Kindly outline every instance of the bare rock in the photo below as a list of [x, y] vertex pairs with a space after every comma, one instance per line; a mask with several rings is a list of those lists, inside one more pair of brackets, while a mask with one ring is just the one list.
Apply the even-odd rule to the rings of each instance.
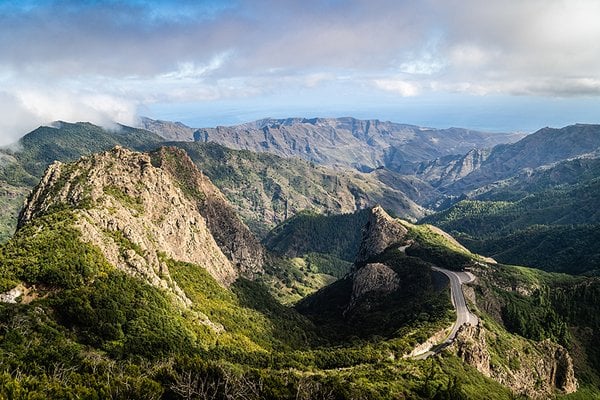
[[528, 350], [521, 352], [513, 350], [503, 355], [514, 362], [508, 365], [490, 364], [490, 351], [487, 344], [487, 338], [491, 335], [491, 340], [495, 340], [492, 334], [486, 331], [480, 323], [476, 326], [465, 325], [459, 329], [455, 341], [452, 347], [460, 358], [468, 364], [474, 367], [483, 374], [510, 388], [516, 394], [539, 399], [551, 397], [557, 392], [566, 393], [576, 392], [578, 385], [574, 373], [572, 359], [565, 348], [548, 340], [533, 344], [529, 343], [525, 345]]
[[459, 357], [468, 364], [474, 367], [484, 375], [489, 377], [491, 376], [490, 361], [490, 355], [488, 351], [485, 336], [485, 332], [480, 323], [475, 326], [469, 325], [464, 325], [460, 327], [456, 335], [455, 344], [458, 357]]
[[97, 246], [103, 253], [109, 262], [125, 272], [170, 292], [184, 305], [189, 305], [190, 301], [169, 274], [165, 258], [191, 263], [206, 269], [221, 285], [228, 286], [240, 275], [217, 243], [195, 201], [186, 193], [183, 186], [166, 170], [153, 166], [149, 155], [135, 152], [117, 146], [112, 151], [85, 157], [72, 164], [55, 163], [50, 166], [39, 184], [30, 196], [20, 216], [18, 224], [22, 225], [56, 207], [71, 207], [76, 218], [75, 225], [81, 233], [82, 239]]
[[389, 267], [380, 263], [367, 264], [367, 265], [360, 269], [354, 274], [352, 294], [352, 299], [357, 299], [368, 293], [376, 292], [382, 294], [386, 294], [391, 293], [398, 289], [399, 285], [399, 276]]
[[392, 245], [401, 244], [405, 241], [405, 237], [408, 232], [407, 228], [387, 214], [381, 206], [377, 206], [372, 209], [367, 223], [363, 231], [363, 237], [356, 261], [358, 263], [367, 261], [371, 257], [381, 253]]

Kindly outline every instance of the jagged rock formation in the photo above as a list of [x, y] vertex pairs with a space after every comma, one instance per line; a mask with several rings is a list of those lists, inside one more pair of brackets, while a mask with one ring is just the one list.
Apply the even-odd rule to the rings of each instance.
[[371, 257], [381, 253], [390, 246], [402, 243], [408, 231], [408, 229], [388, 215], [379, 205], [371, 209], [371, 213], [363, 232], [363, 239], [355, 262], [360, 263], [366, 261]]
[[[207, 178], [200, 176], [183, 152], [170, 149], [159, 150], [152, 156], [116, 147], [111, 151], [84, 157], [72, 164], [56, 162], [49, 167], [40, 183], [29, 197], [20, 215], [19, 227], [50, 210], [62, 207], [72, 208], [76, 218], [75, 225], [82, 235], [82, 239], [99, 247], [109, 262], [126, 272], [173, 293], [184, 304], [190, 303], [183, 292], [170, 277], [165, 258], [192, 263], [203, 267], [222, 285], [228, 286], [242, 273], [260, 273], [262, 266], [262, 249], [239, 220], [232, 217], [232, 213], [222, 196]], [[202, 213], [203, 209], [227, 230], [222, 232], [217, 242], [210, 228], [211, 224]], [[227, 255], [239, 266], [239, 270], [233, 266]], [[248, 240], [231, 245], [234, 240]], [[249, 262], [248, 257], [255, 257], [255, 261]], [[187, 165], [190, 169], [176, 168]], [[218, 241], [225, 244], [222, 250]]]
[[574, 374], [572, 359], [565, 348], [548, 340], [535, 343], [525, 352], [515, 352], [506, 356], [515, 360], [513, 366], [492, 364], [486, 337], [491, 334], [480, 323], [476, 326], [465, 325], [460, 328], [453, 347], [459, 357], [485, 375], [510, 388], [516, 393], [533, 398], [547, 398], [555, 393], [555, 389], [565, 393], [572, 393], [576, 391], [578, 384]]
[[372, 263], [364, 266], [354, 273], [352, 289], [351, 300], [347, 310], [351, 310], [358, 300], [368, 294], [386, 295], [393, 292], [399, 288], [400, 278], [394, 270], [384, 264], [378, 263]]
[[185, 189], [189, 192], [197, 191], [198, 206], [201, 213], [205, 218], [208, 227], [220, 248], [241, 274], [250, 278], [257, 274], [263, 273], [264, 255], [264, 248], [241, 220], [219, 189], [204, 175], [199, 171], [184, 150], [173, 147], [163, 147], [151, 154], [153, 163], [176, 177], [178, 182], [182, 182]]
[[459, 357], [468, 364], [474, 367], [483, 374], [488, 377], [491, 377], [490, 360], [490, 355], [488, 351], [484, 330], [480, 322], [477, 326], [465, 325], [459, 328], [453, 346], [455, 346], [458, 357]]

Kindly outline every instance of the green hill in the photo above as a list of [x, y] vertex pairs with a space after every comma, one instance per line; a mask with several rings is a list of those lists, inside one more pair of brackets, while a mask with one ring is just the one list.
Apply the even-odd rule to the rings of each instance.
[[597, 234], [600, 223], [600, 213], [597, 202], [600, 195], [600, 179], [595, 177], [588, 180], [582, 180], [577, 183], [556, 185], [546, 189], [543, 184], [538, 190], [526, 195], [517, 191], [511, 192], [507, 187], [485, 195], [493, 198], [516, 199], [503, 201], [483, 200], [465, 200], [440, 213], [424, 218], [423, 222], [431, 223], [455, 234], [460, 241], [472, 250], [506, 263], [534, 266], [550, 271], [573, 273], [595, 273], [600, 267], [600, 242]]
[[[258, 280], [237, 279], [230, 287], [210, 275], [220, 272], [207, 269], [219, 250], [209, 236], [193, 243], [188, 235], [192, 230], [198, 234], [211, 235], [193, 214], [202, 210], [189, 207], [191, 201], [203, 201], [203, 186], [191, 191], [188, 173], [181, 174], [153, 161], [151, 156], [118, 149], [80, 160], [74, 164], [56, 165], [31, 198], [17, 233], [6, 244], [0, 245], [0, 398], [165, 398], [166, 399], [208, 396], [217, 399], [229, 398], [267, 399], [325, 398], [431, 398], [481, 397], [483, 388], [497, 398], [510, 398], [508, 390], [465, 365], [451, 353], [438, 360], [422, 363], [400, 357], [419, 335], [407, 341], [400, 336], [401, 332], [391, 332], [391, 340], [332, 341], [320, 335], [312, 323], [291, 308], [281, 305]], [[167, 255], [176, 254], [178, 247], [155, 252], [152, 247], [170, 235], [184, 235], [187, 244], [202, 243], [204, 246], [195, 250], [206, 256], [204, 265], [185, 262]], [[421, 294], [411, 290], [402, 296], [403, 302], [410, 298], [417, 302]], [[440, 299], [446, 299], [440, 310], [443, 317], [449, 303], [440, 285]], [[428, 281], [407, 279], [405, 285], [429, 285]], [[423, 336], [432, 326], [413, 326]], [[367, 326], [368, 315], [355, 321], [362, 326]], [[156, 256], [159, 268], [148, 268]], [[49, 175], [60, 174], [61, 179], [51, 180]], [[433, 314], [431, 323], [443, 321]], [[172, 221], [164, 212], [174, 212]], [[191, 249], [177, 257], [188, 257]]]
[[253, 231], [262, 237], [278, 224], [300, 212], [306, 210], [329, 214], [350, 213], [365, 207], [380, 204], [400, 216], [410, 219], [418, 218], [424, 215], [424, 210], [400, 190], [385, 184], [370, 174], [347, 170], [341, 170], [324, 167], [296, 158], [283, 158], [269, 153], [256, 153], [245, 150], [232, 150], [214, 143], [204, 143], [174, 142], [169, 144], [185, 149], [199, 169], [209, 177], [224, 193]]

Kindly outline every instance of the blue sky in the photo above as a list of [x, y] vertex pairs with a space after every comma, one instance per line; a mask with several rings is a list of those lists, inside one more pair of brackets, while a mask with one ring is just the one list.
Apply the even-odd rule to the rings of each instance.
[[334, 0], [130, 1], [0, 1], [0, 144], [9, 143], [36, 126], [55, 120], [134, 123], [140, 115], [183, 122], [196, 127], [232, 124], [265, 117], [312, 116], [351, 116], [382, 119], [435, 127], [457, 126], [496, 131], [532, 131], [545, 126], [561, 126], [577, 122], [600, 123], [600, 27], [600, 2], [593, 0]]

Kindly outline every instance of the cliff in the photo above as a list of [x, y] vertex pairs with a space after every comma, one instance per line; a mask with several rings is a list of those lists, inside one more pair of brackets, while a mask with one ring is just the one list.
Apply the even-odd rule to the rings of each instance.
[[38, 216], [51, 211], [64, 208], [72, 210], [76, 220], [75, 225], [80, 232], [83, 240], [97, 246], [111, 264], [131, 275], [136, 276], [153, 285], [171, 291], [183, 304], [189, 304], [189, 300], [170, 276], [165, 260], [171, 259], [203, 266], [222, 286], [228, 286], [242, 274], [251, 275], [262, 271], [263, 250], [208, 178], [201, 176], [184, 152], [164, 147], [151, 155], [116, 147], [110, 151], [89, 156], [70, 164], [55, 162], [48, 168], [41, 181], [28, 198], [19, 218], [18, 226], [22, 226]]
[[509, 360], [508, 364], [493, 363], [488, 341], [496, 343], [500, 340], [497, 333], [486, 330], [480, 323], [476, 326], [465, 325], [461, 327], [452, 346], [458, 356], [468, 364], [474, 367], [483, 374], [510, 388], [516, 394], [541, 399], [554, 395], [556, 390], [566, 394], [576, 392], [578, 384], [574, 374], [572, 359], [565, 348], [548, 340], [524, 344], [523, 351], [518, 351], [516, 347], [511, 348], [505, 355]]
[[356, 260], [357, 263], [365, 262], [371, 257], [379, 254], [392, 245], [402, 243], [408, 231], [403, 225], [388, 215], [379, 205], [371, 209], [371, 213], [367, 222], [363, 230], [363, 237]]

